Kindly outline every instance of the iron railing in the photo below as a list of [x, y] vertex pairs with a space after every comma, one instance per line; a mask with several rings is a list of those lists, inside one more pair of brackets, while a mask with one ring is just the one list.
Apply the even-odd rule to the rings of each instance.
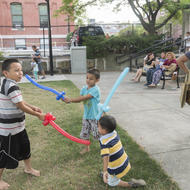
[[[168, 39], [160, 41], [161, 42], [155, 43], [151, 46], [140, 51], [136, 53], [129, 54], [125, 54], [117, 56], [116, 57], [116, 63], [118, 64], [122, 64], [128, 61], [130, 62], [130, 71], [132, 71], [133, 61], [134, 58], [135, 60], [135, 67], [138, 67], [138, 63], [137, 63], [139, 58], [150, 52], [157, 53], [164, 51], [173, 51], [174, 53], [178, 53], [185, 52], [186, 48], [186, 43], [187, 39], [182, 40], [175, 42], [177, 41], [172, 38], [168, 38]], [[123, 58], [125, 59], [122, 59]]]

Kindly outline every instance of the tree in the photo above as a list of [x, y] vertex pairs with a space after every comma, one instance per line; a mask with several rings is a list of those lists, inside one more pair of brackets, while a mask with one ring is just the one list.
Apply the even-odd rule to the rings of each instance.
[[96, 1], [99, 1], [97, 0], [87, 0], [85, 3], [84, 0], [80, 1], [81, 0], [62, 0], [62, 6], [57, 10], [56, 10], [54, 15], [57, 16], [60, 14], [63, 14], [68, 15], [71, 20], [75, 20], [76, 21], [80, 24], [82, 23], [82, 20], [85, 16], [86, 11], [86, 7], [89, 6], [96, 5]]
[[[132, 9], [135, 14], [139, 19], [141, 23], [144, 28], [149, 34], [153, 34], [159, 29], [162, 27], [170, 20], [179, 12], [179, 10], [186, 8], [190, 8], [185, 4], [180, 2], [180, 0], [151, 0], [153, 1], [146, 0], [142, 2], [143, 1], [137, 0], [128, 0], [128, 2], [130, 5]], [[156, 22], [159, 15], [160, 19], [161, 17], [165, 17], [164, 18], [161, 23], [158, 23]], [[160, 15], [163, 14], [163, 16]]]
[[[185, 9], [189, 9], [190, 7], [186, 1], [190, 1], [188, 0], [86, 0], [86, 2], [78, 0], [63, 0], [63, 6], [56, 12], [67, 14], [73, 17], [73, 19], [77, 18], [77, 17], [82, 15], [85, 11], [86, 6], [91, 6], [97, 3], [101, 3], [103, 4], [108, 3], [112, 3], [117, 1], [117, 4], [115, 8], [119, 11], [120, 7], [130, 5], [130, 6], [135, 14], [139, 19], [141, 23], [144, 28], [149, 34], [153, 34], [159, 29], [162, 27], [177, 14], [180, 10]], [[157, 23], [157, 21], [158, 17], [162, 17], [162, 15], [164, 19], [158, 19], [163, 21], [160, 22], [162, 23]]]
[[[171, 23], [176, 24], [182, 24], [183, 22], [183, 8], [184, 6], [186, 10], [188, 7], [187, 5], [189, 4], [189, 0], [182, 0], [180, 1], [182, 9], [175, 14], [170, 21]], [[163, 21], [164, 17], [157, 19], [157, 22], [160, 23]]]

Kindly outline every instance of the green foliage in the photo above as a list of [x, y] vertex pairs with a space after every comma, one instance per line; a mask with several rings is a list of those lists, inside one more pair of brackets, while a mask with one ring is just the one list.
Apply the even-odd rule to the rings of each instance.
[[86, 17], [86, 7], [87, 5], [83, 3], [79, 0], [62, 0], [62, 5], [59, 9], [54, 12], [54, 16], [59, 16], [59, 14], [63, 14], [69, 16], [71, 20], [75, 21], [75, 22], [80, 24], [84, 22], [83, 21]]
[[[86, 19], [86, 7], [98, 4], [102, 5], [107, 4], [115, 3], [115, 7], [114, 10], [119, 12], [121, 8], [126, 7], [126, 5], [130, 5], [130, 6], [135, 14], [139, 19], [141, 23], [144, 28], [148, 33], [153, 34], [158, 30], [163, 27], [163, 25], [167, 24], [173, 17], [178, 18], [180, 13], [177, 13], [180, 11], [184, 9], [189, 9], [189, 0], [180, 0], [182, 1], [178, 2], [175, 0], [162, 0], [154, 1], [156, 0], [146, 1], [138, 0], [134, 1], [124, 0], [88, 0], [84, 1], [78, 0], [62, 0], [62, 5], [56, 12], [55, 10], [55, 15], [64, 14], [70, 16], [70, 18], [78, 22], [80, 22], [85, 19]], [[158, 21], [158, 17], [159, 13], [164, 13], [163, 19], [159, 19], [159, 23]]]
[[92, 59], [106, 56], [107, 53], [106, 48], [107, 50], [106, 45], [106, 40], [104, 36], [90, 36], [88, 37], [83, 37], [84, 41], [83, 45], [87, 46], [87, 57], [88, 59]]
[[113, 53], [119, 54], [123, 53], [124, 54], [128, 54], [136, 52], [142, 50], [151, 46], [155, 40], [157, 40], [161, 39], [161, 36], [153, 35], [145, 35], [132, 34], [134, 35], [129, 35], [113, 36], [107, 39], [104, 37], [98, 37], [100, 36], [92, 37], [85, 37], [83, 45], [87, 46], [87, 58], [90, 59], [101, 58]]
[[[141, 24], [134, 25], [134, 26], [131, 24], [129, 24], [131, 25], [123, 29], [119, 32], [120, 37], [121, 36], [125, 35], [123, 36], [130, 35], [131, 33], [139, 35], [144, 35], [142, 34], [146, 33], [146, 31]], [[132, 27], [134, 27], [134, 28], [133, 30]]]
[[73, 32], [71, 32], [67, 34], [66, 41], [69, 42], [70, 42], [71, 38], [72, 38]]
[[[184, 9], [186, 9], [190, 8], [189, 4], [189, 0], [180, 0], [180, 3], [177, 3], [170, 0], [165, 0], [165, 3], [162, 9], [160, 10], [165, 13], [164, 14], [163, 16], [158, 18], [157, 21], [157, 23], [162, 23], [164, 19], [166, 19], [170, 13], [175, 12], [176, 10], [176, 13], [172, 18], [170, 21], [172, 22], [170, 23], [177, 24], [182, 24], [183, 20], [182, 22], [182, 13]], [[176, 8], [180, 7], [178, 8], [180, 8], [177, 12], [176, 9]]]
[[4, 53], [0, 52], [0, 61], [4, 60], [3, 54]]

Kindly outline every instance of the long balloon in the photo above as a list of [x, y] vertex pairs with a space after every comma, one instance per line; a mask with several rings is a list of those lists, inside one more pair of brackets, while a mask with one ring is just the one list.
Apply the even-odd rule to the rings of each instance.
[[73, 136], [66, 132], [55, 123], [54, 120], [56, 119], [52, 114], [48, 113], [45, 115], [45, 120], [43, 121], [43, 125], [45, 126], [49, 124], [53, 127], [60, 133], [69, 139], [75, 142], [86, 145], [90, 145], [90, 141], [81, 139], [78, 138]]
[[100, 110], [97, 116], [96, 115], [96, 120], [99, 120], [103, 112], [109, 111], [108, 110], [108, 108], [107, 107], [113, 95], [117, 88], [120, 84], [123, 79], [126, 75], [128, 73], [129, 69], [127, 66], [120, 75], [112, 88], [107, 97], [103, 105], [101, 107], [100, 105]]
[[39, 88], [45, 90], [49, 91], [57, 95], [56, 99], [59, 100], [61, 97], [64, 101], [64, 99], [63, 95], [65, 95], [65, 92], [60, 93], [53, 89], [39, 84], [33, 80], [30, 76], [26, 74], [25, 77], [33, 84]]
[[53, 127], [60, 133], [71, 140], [78, 143], [86, 145], [90, 145], [90, 141], [86, 140], [80, 139], [71, 135], [58, 126], [54, 121], [50, 121], [49, 123], [50, 123], [52, 127]]

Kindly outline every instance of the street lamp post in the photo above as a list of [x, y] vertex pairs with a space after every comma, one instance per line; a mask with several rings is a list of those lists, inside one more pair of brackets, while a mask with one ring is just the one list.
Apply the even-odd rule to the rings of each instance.
[[49, 55], [50, 69], [50, 75], [53, 75], [53, 62], [52, 47], [52, 41], [51, 32], [51, 28], [50, 13], [50, 8], [49, 1], [51, 0], [45, 0], [47, 3], [48, 18], [48, 29], [49, 43]]

